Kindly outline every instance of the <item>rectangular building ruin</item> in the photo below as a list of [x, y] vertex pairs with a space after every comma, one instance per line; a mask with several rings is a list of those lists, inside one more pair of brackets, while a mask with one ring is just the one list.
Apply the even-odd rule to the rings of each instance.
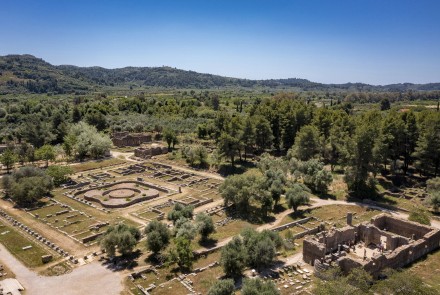
[[305, 262], [315, 266], [315, 274], [334, 265], [338, 265], [344, 273], [348, 273], [352, 268], [362, 267], [374, 276], [378, 276], [381, 270], [388, 268], [401, 268], [415, 261], [440, 247], [440, 230], [413, 222], [396, 218], [385, 214], [381, 214], [368, 221], [355, 226], [348, 225], [343, 228], [323, 232], [305, 239], [303, 243], [303, 257]]
[[157, 155], [164, 154], [168, 153], [168, 148], [164, 146], [157, 144], [154, 143], [149, 145], [144, 145], [141, 147], [135, 149], [134, 152], [135, 157], [146, 159], [150, 158]]
[[152, 142], [152, 136], [151, 134], [143, 133], [130, 133], [127, 131], [123, 132], [114, 132], [112, 135], [112, 140], [113, 144], [117, 147], [134, 146], [139, 146], [144, 143], [148, 143]]

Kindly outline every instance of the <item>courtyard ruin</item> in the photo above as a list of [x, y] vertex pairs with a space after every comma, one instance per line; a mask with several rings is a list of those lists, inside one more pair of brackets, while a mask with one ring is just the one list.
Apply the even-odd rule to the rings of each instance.
[[388, 268], [398, 269], [412, 263], [440, 247], [440, 231], [436, 228], [397, 218], [384, 214], [373, 217], [370, 222], [364, 222], [356, 226], [351, 225], [351, 214], [347, 214], [347, 226], [340, 229], [334, 229], [306, 238], [303, 243], [303, 257], [305, 262], [313, 265], [317, 274], [333, 266], [339, 266], [345, 274], [354, 268], [361, 267], [376, 277], [380, 274], [381, 270]]

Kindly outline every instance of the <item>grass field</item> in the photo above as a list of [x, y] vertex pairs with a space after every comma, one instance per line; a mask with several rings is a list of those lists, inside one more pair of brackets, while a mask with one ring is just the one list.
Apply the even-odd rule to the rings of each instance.
[[416, 263], [409, 269], [406, 271], [413, 273], [419, 277], [425, 282], [440, 292], [440, 250], [428, 255], [425, 259], [424, 259]]
[[153, 295], [170, 295], [168, 294], [177, 295], [185, 295], [189, 293], [189, 292], [179, 281], [175, 280], [166, 283], [162, 286], [158, 286], [150, 293]]
[[108, 159], [97, 161], [83, 163], [71, 166], [75, 173], [106, 167], [125, 163], [125, 161], [120, 159], [114, 158], [110, 158], [112, 159]]
[[223, 270], [221, 266], [217, 266], [212, 268], [211, 268], [204, 271], [200, 273], [195, 276], [190, 278], [193, 283], [193, 288], [194, 286], [195, 291], [199, 292], [202, 294], [207, 294], [208, 291], [213, 284], [217, 281], [219, 277], [223, 276], [224, 274]]
[[[0, 223], [0, 241], [8, 250], [28, 267], [35, 267], [43, 265], [41, 260], [41, 256], [51, 254], [48, 250], [45, 249], [40, 245], [21, 234], [19, 231], [1, 222]], [[22, 248], [27, 246], [31, 246], [33, 247], [27, 250], [23, 250]]]

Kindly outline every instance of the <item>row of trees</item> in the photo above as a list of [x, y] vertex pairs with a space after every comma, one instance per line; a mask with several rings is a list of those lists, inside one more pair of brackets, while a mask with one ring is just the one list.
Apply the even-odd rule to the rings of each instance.
[[42, 160], [46, 162], [46, 168], [49, 164], [49, 161], [55, 161], [57, 153], [55, 147], [48, 145], [44, 145], [36, 150], [30, 145], [26, 143], [22, 143], [16, 146], [12, 145], [7, 146], [5, 150], [0, 156], [0, 161], [6, 168], [8, 174], [18, 161], [22, 166], [26, 163], [31, 163], [32, 165], [35, 161]]
[[109, 137], [97, 131], [96, 128], [83, 122], [80, 122], [71, 126], [61, 146], [54, 146], [47, 144], [37, 148], [26, 142], [8, 145], [4, 152], [0, 156], [0, 162], [6, 167], [8, 174], [17, 162], [23, 165], [27, 163], [33, 163], [39, 160], [45, 161], [46, 167], [48, 167], [50, 161], [54, 161], [60, 156], [66, 156], [69, 158], [73, 157], [77, 159], [82, 160], [87, 157], [94, 158], [104, 157], [109, 151], [112, 143]]

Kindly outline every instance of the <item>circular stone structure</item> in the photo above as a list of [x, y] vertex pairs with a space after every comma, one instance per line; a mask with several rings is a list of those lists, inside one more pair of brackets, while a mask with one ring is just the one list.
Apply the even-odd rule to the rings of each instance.
[[128, 181], [124, 182], [116, 183], [93, 188], [79, 192], [78, 193], [82, 195], [85, 200], [98, 203], [103, 207], [110, 208], [120, 208], [127, 207], [136, 203], [159, 197], [159, 190], [155, 189], [154, 185], [148, 185], [150, 184], [134, 181]]
[[134, 197], [136, 193], [140, 193], [138, 192], [140, 191], [136, 192], [134, 190], [128, 189], [117, 189], [108, 193], [108, 196], [111, 198], [130, 198]]

